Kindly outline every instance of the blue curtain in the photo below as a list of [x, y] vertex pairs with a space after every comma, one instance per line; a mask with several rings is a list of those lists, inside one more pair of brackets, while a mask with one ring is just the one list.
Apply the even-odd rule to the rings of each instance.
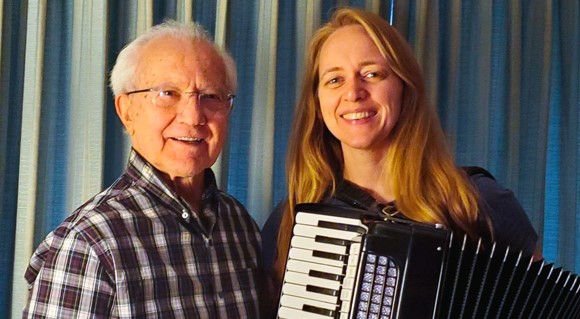
[[[123, 172], [129, 143], [115, 112], [111, 94], [106, 85], [107, 76], [120, 49], [146, 26], [171, 18], [189, 17], [201, 23], [217, 38], [223, 35], [225, 45], [237, 61], [239, 85], [227, 144], [222, 155], [220, 185], [246, 205], [258, 224], [263, 224], [273, 206], [285, 196], [285, 154], [297, 93], [300, 87], [304, 47], [313, 29], [326, 21], [336, 6], [349, 5], [375, 11], [387, 19], [407, 37], [422, 65], [431, 101], [436, 105], [459, 164], [484, 166], [505, 186], [513, 190], [521, 202], [539, 234], [545, 259], [580, 273], [580, 150], [579, 118], [580, 104], [580, 5], [577, 0], [461, 1], [392, 0], [388, 1], [302, 1], [280, 0], [179, 1], [175, 0], [133, 1], [52, 1], [14, 0], [2, 2], [0, 59], [0, 277], [0, 318], [16, 316], [20, 311], [26, 291], [23, 275], [32, 248], [71, 211], [99, 190], [109, 185]], [[99, 142], [94, 141], [85, 126], [90, 124], [93, 131], [102, 132]], [[260, 132], [269, 136], [274, 143], [258, 144]], [[262, 75], [273, 71], [276, 76], [262, 85]], [[103, 15], [105, 30], [100, 33], [98, 18]], [[91, 56], [102, 41], [102, 54]], [[270, 31], [274, 44], [263, 41]], [[84, 84], [84, 79], [95, 79], [91, 85]], [[264, 53], [264, 44], [275, 49]], [[263, 68], [265, 59], [274, 62]]]

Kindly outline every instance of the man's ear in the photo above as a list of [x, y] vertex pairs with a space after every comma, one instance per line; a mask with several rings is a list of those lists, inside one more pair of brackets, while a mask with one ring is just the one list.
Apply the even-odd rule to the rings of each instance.
[[115, 98], [115, 106], [117, 114], [124, 126], [130, 136], [132, 136], [134, 132], [132, 115], [130, 111], [131, 104], [129, 96], [125, 94], [121, 94]]

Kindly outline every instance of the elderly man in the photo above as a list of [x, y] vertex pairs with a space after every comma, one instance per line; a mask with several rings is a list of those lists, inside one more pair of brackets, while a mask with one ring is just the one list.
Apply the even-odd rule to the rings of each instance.
[[111, 86], [114, 93], [116, 110], [131, 140], [132, 148], [126, 171], [113, 185], [80, 207], [43, 241], [34, 254], [25, 275], [30, 287], [30, 298], [24, 312], [24, 317], [70, 318], [74, 317], [157, 318], [254, 318], [258, 317], [259, 230], [243, 206], [231, 196], [217, 189], [215, 178], [210, 167], [216, 160], [223, 146], [236, 86], [235, 66], [231, 57], [216, 46], [199, 25], [167, 22], [149, 30], [124, 48], [119, 55], [111, 74]]

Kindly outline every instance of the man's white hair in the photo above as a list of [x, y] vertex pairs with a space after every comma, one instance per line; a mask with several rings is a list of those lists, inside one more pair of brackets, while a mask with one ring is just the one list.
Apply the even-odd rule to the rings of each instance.
[[110, 86], [115, 97], [135, 89], [133, 81], [133, 78], [136, 73], [142, 48], [148, 43], [153, 40], [168, 36], [188, 40], [201, 40], [210, 43], [216, 50], [220, 56], [225, 66], [226, 72], [226, 85], [230, 92], [234, 93], [237, 87], [237, 78], [235, 62], [228, 52], [217, 45], [211, 39], [204, 27], [194, 22], [183, 23], [172, 20], [168, 20], [151, 28], [124, 47], [119, 54], [110, 76]]

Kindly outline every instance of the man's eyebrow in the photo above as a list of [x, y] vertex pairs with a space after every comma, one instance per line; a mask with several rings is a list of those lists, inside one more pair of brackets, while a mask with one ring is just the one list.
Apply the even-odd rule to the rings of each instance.
[[168, 88], [166, 87], [173, 88], [177, 88], [177, 86], [172, 82], [161, 82], [163, 83], [159, 83], [152, 86], [152, 88]]

